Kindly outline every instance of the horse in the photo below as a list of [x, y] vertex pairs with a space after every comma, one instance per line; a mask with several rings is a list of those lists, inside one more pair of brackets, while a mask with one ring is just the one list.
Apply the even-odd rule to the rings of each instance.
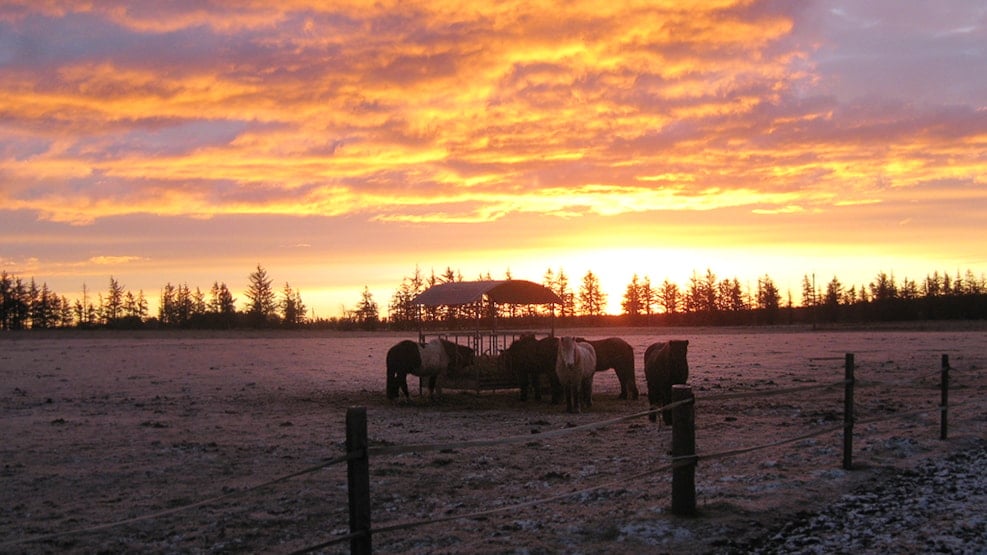
[[[657, 342], [649, 346], [645, 352], [644, 359], [645, 374], [648, 386], [648, 399], [653, 410], [671, 403], [671, 392], [673, 384], [684, 384], [688, 381], [689, 373], [687, 358], [688, 340], [671, 340], [667, 342]], [[672, 424], [672, 417], [670, 411], [662, 411], [662, 419], [665, 424]], [[649, 415], [651, 422], [656, 422], [657, 416], [654, 412]]]
[[585, 401], [586, 408], [591, 406], [592, 384], [593, 376], [596, 370], [596, 355], [592, 344], [581, 342], [570, 336], [559, 339], [556, 360], [556, 372], [563, 388], [566, 401], [567, 411], [571, 413], [581, 411], [580, 402]]
[[558, 376], [556, 366], [559, 338], [554, 336], [549, 336], [539, 340], [536, 349], [536, 353], [537, 365], [548, 378], [551, 390], [551, 404], [556, 404], [562, 401], [563, 393], [561, 383]]
[[542, 390], [540, 377], [543, 373], [548, 379], [551, 386], [553, 403], [558, 402], [561, 395], [561, 388], [555, 372], [555, 358], [557, 347], [557, 339], [550, 337], [539, 340], [532, 334], [523, 334], [498, 356], [498, 365], [507, 370], [514, 372], [518, 379], [521, 401], [527, 401], [529, 387], [533, 387], [535, 400], [541, 401]]
[[625, 399], [638, 400], [639, 392], [636, 382], [634, 367], [634, 356], [633, 347], [625, 340], [615, 337], [591, 341], [580, 338], [577, 340], [587, 342], [593, 346], [597, 357], [596, 372], [604, 371], [612, 368], [615, 372], [619, 381], [621, 389], [618, 399]]
[[434, 395], [437, 379], [440, 374], [454, 373], [474, 363], [475, 359], [473, 350], [469, 348], [441, 338], [434, 338], [424, 345], [410, 340], [401, 341], [388, 350], [386, 358], [387, 377], [386, 382], [386, 392], [388, 399], [393, 400], [399, 398], [399, 391], [403, 391], [406, 399], [410, 399], [406, 378], [409, 373], [423, 378], [428, 377], [429, 398]]

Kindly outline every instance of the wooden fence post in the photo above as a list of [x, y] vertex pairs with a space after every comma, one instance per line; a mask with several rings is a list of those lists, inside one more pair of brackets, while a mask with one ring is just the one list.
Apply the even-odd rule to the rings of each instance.
[[845, 356], [845, 380], [844, 403], [844, 427], [843, 450], [843, 469], [852, 471], [853, 465], [852, 461], [853, 441], [854, 407], [854, 355], [848, 352]]
[[949, 359], [947, 354], [943, 354], [941, 360], [941, 401], [940, 439], [945, 441], [948, 437], [948, 399], [949, 377]]
[[356, 535], [350, 539], [351, 554], [371, 554], [371, 517], [367, 420], [366, 407], [349, 407], [346, 416], [346, 449], [350, 457], [347, 463], [348, 490], [350, 525], [350, 533]]
[[[695, 475], [696, 460], [695, 429], [695, 407], [694, 402], [687, 402], [674, 408], [672, 414], [672, 455], [673, 459], [672, 480], [672, 512], [677, 515], [694, 515], [696, 510]], [[694, 399], [690, 386], [686, 384], [677, 384], [672, 387], [671, 402]]]

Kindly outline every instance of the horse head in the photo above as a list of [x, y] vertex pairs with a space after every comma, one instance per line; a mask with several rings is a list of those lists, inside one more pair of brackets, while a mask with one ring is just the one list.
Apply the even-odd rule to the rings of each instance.
[[573, 371], [579, 361], [579, 352], [576, 348], [576, 340], [570, 336], [566, 336], [561, 338], [558, 349], [558, 359], [566, 370]]
[[476, 360], [474, 350], [468, 347], [447, 341], [447, 348], [450, 348], [449, 355], [449, 371], [454, 372], [475, 364]]

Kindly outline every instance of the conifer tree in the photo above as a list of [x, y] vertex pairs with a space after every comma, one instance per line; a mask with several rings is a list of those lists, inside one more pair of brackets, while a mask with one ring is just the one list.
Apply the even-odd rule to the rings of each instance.
[[621, 306], [624, 314], [631, 316], [637, 316], [641, 314], [643, 310], [643, 302], [641, 296], [641, 284], [638, 276], [635, 272], [625, 291]]
[[356, 315], [357, 322], [363, 329], [372, 330], [377, 328], [379, 324], [379, 313], [378, 306], [371, 293], [368, 286], [365, 285], [364, 289], [361, 295], [361, 300], [357, 306]]
[[247, 309], [247, 316], [252, 325], [262, 327], [269, 325], [277, 318], [276, 312], [277, 306], [271, 280], [262, 266], [258, 264], [255, 271], [248, 276], [248, 288], [245, 294], [248, 300]]
[[598, 316], [603, 314], [606, 304], [606, 295], [602, 290], [599, 280], [595, 274], [590, 269], [584, 277], [579, 293], [580, 309], [581, 313], [588, 316]]

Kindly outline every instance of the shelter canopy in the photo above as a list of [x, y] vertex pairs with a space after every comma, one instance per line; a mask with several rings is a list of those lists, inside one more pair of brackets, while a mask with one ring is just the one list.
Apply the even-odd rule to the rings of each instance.
[[480, 301], [484, 296], [496, 303], [519, 304], [561, 304], [562, 300], [547, 287], [527, 280], [483, 280], [442, 283], [431, 287], [411, 300], [413, 304], [427, 306], [452, 306], [470, 304]]

